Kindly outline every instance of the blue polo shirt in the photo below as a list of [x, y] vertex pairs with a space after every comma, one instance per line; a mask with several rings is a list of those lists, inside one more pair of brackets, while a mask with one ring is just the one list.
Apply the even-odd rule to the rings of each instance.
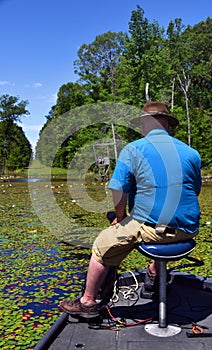
[[129, 210], [132, 217], [141, 222], [148, 222], [151, 224], [160, 224], [178, 228], [188, 233], [193, 233], [197, 231], [199, 227], [200, 210], [197, 197], [200, 191], [201, 185], [200, 165], [201, 163], [199, 153], [195, 150], [179, 140], [171, 136], [165, 131], [161, 129], [155, 129], [148, 133], [145, 137], [131, 143], [124, 147], [120, 154], [113, 174], [108, 187], [109, 189], [122, 191], [128, 194], [129, 198]]

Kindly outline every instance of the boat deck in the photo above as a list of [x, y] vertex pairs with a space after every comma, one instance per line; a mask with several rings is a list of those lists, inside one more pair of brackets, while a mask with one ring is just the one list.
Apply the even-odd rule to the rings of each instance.
[[[34, 349], [35, 350], [71, 350], [75, 349], [96, 350], [135, 350], [139, 349], [146, 350], [160, 350], [164, 349], [181, 350], [212, 350], [212, 279], [176, 272], [171, 272], [171, 280], [168, 285], [167, 300], [167, 316], [168, 324], [180, 326], [181, 332], [177, 335], [166, 337], [152, 335], [147, 332], [144, 324], [129, 326], [137, 321], [152, 318], [151, 324], [157, 322], [158, 318], [158, 303], [157, 299], [153, 300], [140, 298], [140, 287], [145, 271], [135, 272], [135, 276], [138, 283], [137, 288], [133, 275], [130, 273], [126, 274], [120, 278], [120, 289], [117, 302], [110, 307], [110, 311], [114, 318], [118, 319], [118, 322], [113, 321], [109, 315], [106, 309], [100, 318], [93, 320], [74, 319], [66, 314], [62, 314], [59, 320]], [[197, 323], [203, 328], [204, 332], [193, 337], [192, 328], [192, 323]], [[130, 299], [125, 299], [123, 291], [126, 290], [125, 285], [134, 290]], [[126, 322], [128, 326], [121, 325], [120, 321]]]

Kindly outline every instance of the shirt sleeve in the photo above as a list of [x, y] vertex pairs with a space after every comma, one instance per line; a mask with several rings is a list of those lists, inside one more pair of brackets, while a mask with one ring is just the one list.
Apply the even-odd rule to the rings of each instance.
[[198, 152], [196, 152], [197, 154], [196, 169], [197, 175], [196, 180], [197, 178], [196, 183], [196, 193], [198, 196], [201, 190], [202, 181], [201, 178], [201, 160], [200, 156]]
[[129, 146], [125, 146], [125, 148], [121, 151], [115, 168], [111, 179], [108, 186], [109, 189], [123, 191], [121, 192], [127, 193], [130, 191], [131, 187], [134, 182], [133, 165], [132, 167], [133, 162], [133, 158], [132, 151]]

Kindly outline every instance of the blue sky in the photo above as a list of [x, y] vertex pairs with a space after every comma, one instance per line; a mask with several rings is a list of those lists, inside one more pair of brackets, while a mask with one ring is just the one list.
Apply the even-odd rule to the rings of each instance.
[[212, 16], [212, 0], [206, 0], [159, 0], [110, 0], [104, 1], [96, 0], [0, 0], [0, 27], [1, 39], [0, 70], [0, 95], [6, 94], [17, 96], [22, 100], [29, 100], [28, 109], [31, 115], [23, 119], [21, 125], [33, 148], [37, 140], [39, 131], [46, 120], [45, 116], [56, 102], [56, 95], [61, 85], [71, 81], [76, 81], [78, 77], [73, 72], [73, 62], [77, 57], [77, 51], [82, 44], [89, 44], [95, 39], [96, 35], [102, 34], [110, 30], [116, 32], [120, 31], [127, 32], [132, 10], [136, 10], [138, 4], [143, 8], [145, 15], [151, 23], [155, 19], [166, 29], [170, 21], [180, 17], [185, 25], [193, 25]]

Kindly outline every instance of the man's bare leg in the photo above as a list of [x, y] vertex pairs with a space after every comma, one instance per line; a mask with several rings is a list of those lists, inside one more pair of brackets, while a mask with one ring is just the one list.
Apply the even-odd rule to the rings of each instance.
[[148, 268], [150, 273], [155, 276], [158, 274], [159, 270], [159, 262], [157, 261], [153, 261], [149, 266]]
[[81, 298], [81, 303], [87, 306], [91, 306], [91, 305], [95, 304], [95, 300], [97, 296], [99, 290], [104, 280], [107, 275], [109, 268], [110, 267], [97, 262], [92, 256], [89, 264], [86, 282], [86, 287], [83, 295]]

